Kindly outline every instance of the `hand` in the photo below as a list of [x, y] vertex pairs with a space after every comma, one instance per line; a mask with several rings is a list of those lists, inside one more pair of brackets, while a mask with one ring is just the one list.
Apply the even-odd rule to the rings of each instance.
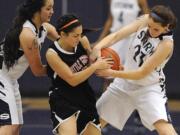
[[119, 70], [123, 71], [124, 70], [124, 66], [122, 65], [120, 65], [119, 68]]
[[[124, 66], [122, 64], [119, 68], [119, 70], [107, 69], [101, 70], [97, 70], [95, 73], [97, 76], [107, 78], [112, 78], [116, 77], [114, 76], [116, 71], [123, 71], [124, 70]], [[113, 74], [114, 74], [114, 75], [113, 76]]]
[[91, 62], [97, 61], [95, 60], [100, 57], [101, 57], [101, 50], [94, 47], [89, 57]]
[[113, 58], [105, 58], [99, 57], [94, 63], [96, 67], [97, 70], [102, 69], [107, 69], [111, 68], [113, 63], [114, 63], [112, 59]]

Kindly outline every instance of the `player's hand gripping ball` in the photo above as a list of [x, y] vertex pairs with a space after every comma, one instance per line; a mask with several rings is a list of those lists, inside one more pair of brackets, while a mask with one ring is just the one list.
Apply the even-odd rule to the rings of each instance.
[[119, 55], [112, 49], [110, 48], [103, 48], [101, 51], [101, 57], [110, 58], [112, 58], [113, 62], [114, 62], [111, 68], [111, 69], [116, 70], [120, 70], [121, 63]]

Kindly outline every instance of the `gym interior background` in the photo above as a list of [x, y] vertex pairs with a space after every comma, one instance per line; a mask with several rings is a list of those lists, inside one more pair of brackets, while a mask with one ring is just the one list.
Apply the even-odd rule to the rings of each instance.
[[[84, 27], [91, 28], [102, 28], [107, 16], [108, 12], [108, 5], [107, 0], [55, 0], [54, 10], [54, 14], [51, 21], [54, 25], [58, 17], [65, 13], [74, 13], [80, 17]], [[180, 33], [179, 22], [177, 28], [174, 33], [175, 37], [175, 46], [174, 53], [172, 57], [164, 71], [167, 76], [166, 85], [167, 83], [167, 93], [170, 99], [180, 99], [180, 71], [179, 73], [180, 65]], [[38, 78], [33, 76], [29, 68], [24, 75], [19, 79], [20, 85], [20, 89], [23, 97], [48, 97], [48, 89], [50, 85], [49, 79], [46, 77]], [[16, 13], [16, 8], [19, 3], [23, 2], [23, 0], [1, 0], [0, 9], [0, 39], [4, 39], [3, 38], [6, 32], [12, 23], [12, 19], [13, 19]], [[178, 18], [180, 17], [180, 2], [177, 0], [148, 0], [150, 7], [157, 4], [161, 4], [169, 6], [174, 11]], [[90, 82], [97, 93], [101, 93], [102, 79], [92, 76]], [[95, 42], [97, 38], [101, 31], [91, 33], [87, 35], [91, 43]], [[44, 55], [46, 51], [48, 45], [53, 43], [47, 40], [46, 41], [42, 50], [42, 54], [43, 62], [45, 62]]]

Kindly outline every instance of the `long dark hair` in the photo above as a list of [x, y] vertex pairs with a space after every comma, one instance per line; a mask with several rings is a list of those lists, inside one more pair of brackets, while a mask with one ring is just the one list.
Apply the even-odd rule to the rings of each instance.
[[9, 29], [5, 36], [4, 47], [3, 46], [4, 55], [4, 59], [5, 65], [6, 65], [8, 69], [14, 65], [17, 59], [18, 52], [20, 45], [20, 43], [19, 36], [22, 30], [24, 22], [27, 20], [31, 20], [36, 12], [40, 11], [41, 9], [45, 4], [46, 0], [25, 0], [23, 4], [21, 4], [18, 8], [18, 13], [16, 17], [14, 18], [12, 27]]

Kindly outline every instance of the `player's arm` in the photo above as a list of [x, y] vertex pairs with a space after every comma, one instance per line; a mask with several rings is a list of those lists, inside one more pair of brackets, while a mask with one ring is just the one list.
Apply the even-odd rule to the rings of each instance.
[[33, 33], [29, 28], [23, 28], [23, 29], [20, 35], [20, 45], [24, 52], [24, 56], [25, 55], [27, 59], [31, 70], [35, 76], [42, 76], [46, 75], [46, 66], [42, 64], [40, 55], [38, 42], [37, 39]]
[[138, 0], [138, 2], [143, 14], [145, 14], [149, 13], [149, 8], [147, 0]]
[[57, 40], [60, 36], [58, 34], [54, 26], [48, 23], [43, 23], [43, 25], [46, 29], [47, 31], [47, 35], [48, 39], [52, 40], [53, 41]]
[[[100, 54], [98, 52], [100, 52], [101, 49], [104, 48], [111, 46], [114, 44], [118, 41], [119, 41], [135, 32], [141, 27], [145, 24], [146, 24], [148, 19], [148, 15], [145, 15], [141, 17], [136, 20], [132, 23], [128, 25], [125, 26], [118, 31], [107, 36], [96, 45], [93, 49], [93, 55], [95, 55], [95, 54], [99, 56]], [[96, 54], [97, 52], [98, 54]]]
[[98, 60], [90, 66], [84, 70], [79, 72], [73, 73], [68, 65], [62, 61], [62, 60], [53, 49], [48, 49], [47, 54], [46, 52], [46, 57], [47, 61], [50, 66], [58, 75], [59, 76], [64, 80], [70, 85], [74, 87], [88, 79], [97, 69], [101, 69], [110, 68], [111, 65], [109, 65], [113, 63], [112, 62], [108, 64], [107, 64], [106, 60], [101, 60], [101, 62], [97, 62], [100, 60]]
[[98, 39], [99, 42], [101, 40], [110, 33], [110, 29], [112, 25], [112, 21], [113, 21], [112, 15], [110, 10], [111, 0], [108, 0], [109, 6], [109, 12], [108, 17], [104, 25], [103, 30]]
[[140, 67], [136, 70], [132, 70], [116, 71], [110, 70], [104, 71], [99, 74], [101, 76], [107, 76], [118, 77], [128, 79], [136, 80], [141, 79], [145, 77], [149, 74], [156, 68], [163, 63], [165, 59], [166, 59], [172, 54], [173, 48], [173, 41], [169, 40], [164, 40], [166, 41], [162, 41], [158, 46], [155, 52], [143, 63], [141, 67]]
[[83, 47], [87, 52], [89, 55], [92, 51], [89, 40], [88, 39], [86, 36], [83, 36], [80, 40], [81, 43]]

